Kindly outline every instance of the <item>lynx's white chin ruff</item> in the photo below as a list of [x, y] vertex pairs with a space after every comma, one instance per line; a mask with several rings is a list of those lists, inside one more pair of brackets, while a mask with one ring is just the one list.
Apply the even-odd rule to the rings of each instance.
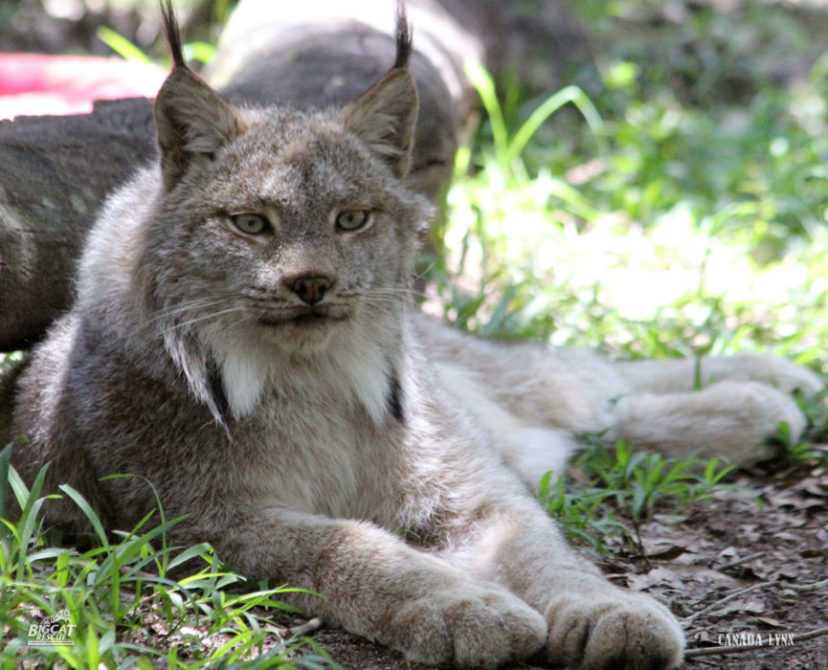
[[[92, 232], [78, 273], [78, 301], [35, 350], [19, 384], [13, 430], [29, 440], [13, 453], [15, 465], [29, 482], [50, 462], [45, 492], [68, 482], [99, 510], [108, 530], [127, 530], [149, 519], [159, 499], [167, 517], [184, 519], [167, 531], [170, 544], [211, 542], [219, 558], [250, 577], [295, 586], [294, 603], [329, 622], [394, 648], [412, 661], [462, 667], [509, 667], [541, 650], [550, 662], [584, 668], [675, 668], [685, 649], [682, 630], [668, 609], [648, 596], [616, 588], [568, 545], [531, 493], [546, 470], [560, 474], [580, 432], [601, 432], [669, 453], [695, 450], [755, 459], [778, 421], [786, 421], [796, 439], [806, 422], [786, 392], [797, 386], [810, 393], [822, 387], [815, 375], [779, 358], [714, 358], [701, 361], [702, 391], [694, 391], [695, 361], [614, 363], [587, 352], [557, 350], [529, 343], [494, 343], [458, 333], [415, 313], [409, 285], [429, 204], [405, 187], [419, 100], [408, 66], [412, 42], [403, 11], [397, 13], [396, 62], [368, 91], [341, 110], [237, 109], [187, 67], [170, 5], [163, 11], [174, 67], [154, 103], [160, 159], [110, 198]], [[43, 506], [48, 522], [82, 533], [87, 519], [69, 500], [54, 495]]]
[[361, 407], [377, 425], [381, 425], [386, 416], [392, 363], [397, 357], [394, 346], [385, 346], [382, 338], [366, 337], [355, 324], [342, 320], [326, 326], [323, 334], [303, 333], [303, 337], [324, 338], [326, 346], [321, 346], [316, 340], [311, 347], [298, 346], [294, 348], [275, 347], [269, 339], [259, 338], [231, 339], [216, 337], [209, 347], [218, 363], [224, 390], [233, 418], [239, 420], [251, 415], [259, 407], [263, 395], [272, 389], [278, 392], [286, 390], [285, 380], [291, 380], [290, 386], [312, 388], [316, 385], [328, 387], [345, 401]]

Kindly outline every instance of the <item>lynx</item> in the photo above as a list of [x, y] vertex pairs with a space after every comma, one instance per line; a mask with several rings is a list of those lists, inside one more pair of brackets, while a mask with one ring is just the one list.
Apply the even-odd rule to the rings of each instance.
[[[211, 542], [220, 558], [249, 577], [290, 584], [322, 595], [296, 595], [296, 604], [327, 621], [398, 650], [413, 662], [492, 668], [542, 652], [550, 662], [588, 668], [673, 668], [682, 661], [684, 634], [668, 609], [648, 596], [617, 588], [565, 544], [561, 532], [532, 496], [540, 474], [560, 471], [579, 431], [598, 431], [672, 454], [703, 448], [746, 460], [760, 453], [764, 439], [784, 420], [798, 436], [806, 422], [787, 392], [796, 386], [816, 392], [819, 378], [781, 359], [753, 356], [708, 359], [702, 363], [703, 390], [693, 390], [693, 362], [610, 363], [588, 352], [560, 351], [529, 344], [497, 345], [452, 331], [414, 311], [410, 286], [420, 233], [429, 221], [431, 205], [404, 187], [419, 102], [407, 65], [412, 48], [408, 22], [398, 9], [395, 64], [373, 87], [343, 109], [299, 113], [282, 107], [235, 108], [186, 66], [171, 5], [162, 7], [174, 65], [154, 104], [160, 161], [143, 169], [107, 202], [89, 238], [78, 270], [76, 302], [35, 351], [19, 381], [13, 430], [28, 439], [15, 451], [15, 464], [29, 480], [47, 462], [51, 487], [66, 481], [84, 494], [111, 529], [128, 529], [156, 507], [156, 492], [168, 517], [187, 516], [170, 531], [174, 543]], [[58, 499], [46, 512], [51, 523], [82, 527], [80, 513]]]

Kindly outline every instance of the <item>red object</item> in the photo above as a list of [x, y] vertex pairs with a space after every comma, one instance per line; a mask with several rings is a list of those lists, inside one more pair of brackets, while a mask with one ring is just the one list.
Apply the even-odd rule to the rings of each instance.
[[36, 54], [0, 54], [0, 119], [23, 115], [59, 115], [91, 112], [93, 100], [142, 96], [154, 98], [167, 73], [160, 67], [150, 64], [113, 58], [74, 56], [51, 56]]

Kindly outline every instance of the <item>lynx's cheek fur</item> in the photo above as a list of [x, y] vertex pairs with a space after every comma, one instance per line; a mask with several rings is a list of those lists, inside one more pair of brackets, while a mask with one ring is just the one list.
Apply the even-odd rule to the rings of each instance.
[[[410, 286], [419, 237], [432, 208], [402, 183], [409, 164], [419, 101], [408, 66], [412, 42], [403, 11], [398, 11], [395, 64], [373, 87], [343, 109], [304, 113], [282, 108], [235, 109], [185, 65], [171, 7], [162, 8], [175, 66], [155, 103], [160, 160], [110, 197], [90, 235], [79, 269], [77, 302], [34, 352], [20, 380], [13, 429], [29, 441], [14, 452], [15, 465], [29, 481], [47, 461], [50, 492], [67, 481], [99, 510], [109, 530], [130, 530], [155, 509], [158, 495], [167, 518], [183, 517], [169, 532], [173, 544], [211, 542], [220, 558], [249, 576], [304, 589], [295, 603], [336, 625], [395, 648], [412, 661], [463, 667], [509, 666], [541, 650], [554, 663], [586, 668], [674, 668], [682, 661], [683, 632], [667, 608], [646, 595], [618, 589], [565, 543], [557, 527], [530, 494], [546, 470], [561, 471], [579, 431], [602, 432], [675, 455], [700, 447], [748, 460], [762, 453], [764, 438], [781, 419], [800, 432], [805, 422], [788, 390], [819, 391], [822, 382], [809, 372], [778, 358], [752, 356], [691, 361], [612, 363], [592, 354], [529, 344], [492, 343], [453, 331], [415, 312]], [[86, 517], [68, 500], [49, 499], [44, 507], [48, 522], [83, 531]], [[371, 211], [370, 225], [362, 225], [361, 211]], [[693, 390], [696, 371], [705, 387]]]

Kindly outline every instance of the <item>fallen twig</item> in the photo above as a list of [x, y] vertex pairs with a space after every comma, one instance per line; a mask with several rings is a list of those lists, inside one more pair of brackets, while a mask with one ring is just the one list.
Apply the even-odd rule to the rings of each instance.
[[766, 552], [762, 551], [749, 555], [737, 560], [732, 561], [719, 566], [716, 569], [720, 571], [726, 569], [736, 567], [743, 564], [753, 560], [764, 556]]
[[316, 616], [305, 623], [288, 629], [291, 636], [296, 637], [302, 637], [314, 632], [322, 627], [323, 623], [321, 619]]
[[817, 590], [824, 587], [828, 586], [828, 579], [804, 585], [786, 584], [784, 588], [788, 588], [799, 591], [804, 591]]
[[683, 623], [687, 626], [700, 616], [707, 613], [728, 602], [742, 595], [777, 583], [776, 580], [770, 580], [741, 589], [730, 594], [718, 600], [696, 612], [684, 618]]

